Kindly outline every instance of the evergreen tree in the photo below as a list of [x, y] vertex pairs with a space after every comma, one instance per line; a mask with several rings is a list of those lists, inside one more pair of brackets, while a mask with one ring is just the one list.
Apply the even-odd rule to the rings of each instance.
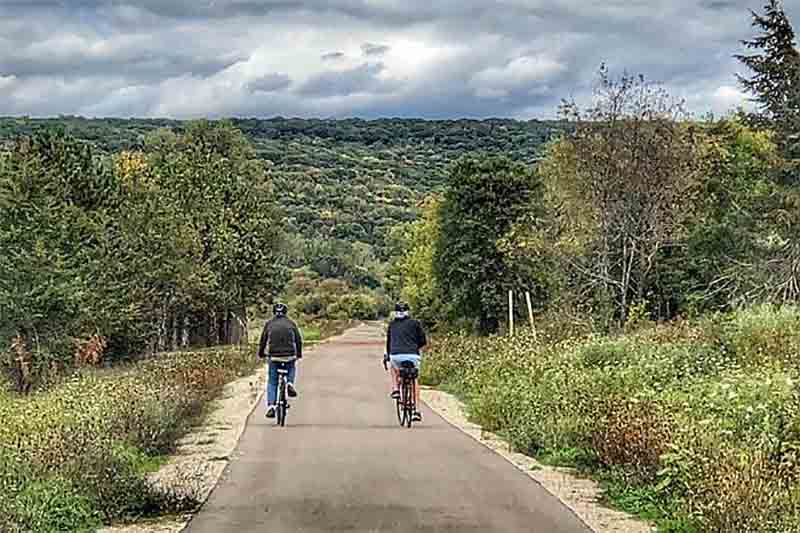
[[748, 92], [752, 94], [760, 109], [761, 113], [755, 117], [760, 123], [766, 121], [775, 129], [779, 145], [789, 159], [800, 159], [800, 54], [796, 46], [795, 33], [780, 0], [770, 0], [764, 8], [764, 14], [752, 13], [753, 20], [752, 25], [760, 31], [753, 39], [741, 41], [748, 50], [757, 50], [757, 53], [736, 55], [735, 57], [753, 72], [752, 77], [738, 76], [741, 84]]

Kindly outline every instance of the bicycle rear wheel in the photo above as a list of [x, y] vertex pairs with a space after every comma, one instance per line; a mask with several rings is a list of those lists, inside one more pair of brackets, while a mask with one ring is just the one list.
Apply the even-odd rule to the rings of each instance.
[[413, 395], [412, 380], [405, 378], [403, 381], [403, 419], [406, 427], [410, 428], [412, 424], [413, 412]]
[[277, 408], [277, 422], [281, 427], [285, 426], [286, 416], [286, 412], [285, 405], [281, 404], [279, 404]]
[[281, 427], [285, 426], [286, 417], [287, 413], [286, 404], [286, 381], [282, 378], [279, 383], [278, 398], [276, 409], [277, 422]]
[[402, 426], [404, 425], [404, 409], [402, 399], [402, 394], [401, 397], [395, 400], [398, 423]]

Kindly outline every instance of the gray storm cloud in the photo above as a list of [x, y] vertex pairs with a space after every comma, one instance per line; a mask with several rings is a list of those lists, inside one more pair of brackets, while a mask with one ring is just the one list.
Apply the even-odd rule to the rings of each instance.
[[[137, 0], [0, 0], [0, 114], [45, 116], [59, 114], [84, 114], [96, 116], [299, 116], [549, 117], [563, 97], [588, 98], [598, 65], [605, 61], [614, 72], [632, 71], [665, 84], [673, 94], [685, 97], [694, 113], [724, 112], [744, 103], [734, 75], [743, 69], [731, 56], [740, 50], [739, 40], [751, 36], [749, 9], [760, 9], [762, 0], [610, 0], [602, 3], [579, 0], [423, 0]], [[790, 17], [800, 26], [800, 2], [786, 6]]]

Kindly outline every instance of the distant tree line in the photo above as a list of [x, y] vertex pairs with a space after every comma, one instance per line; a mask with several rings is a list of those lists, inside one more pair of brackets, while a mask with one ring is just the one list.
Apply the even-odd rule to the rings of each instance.
[[[538, 158], [544, 145], [567, 126], [564, 122], [520, 121], [502, 119], [430, 121], [417, 119], [341, 120], [278, 118], [267, 119], [234, 119], [229, 122], [251, 142], [257, 155], [266, 165], [278, 200], [287, 214], [285, 230], [309, 240], [361, 243], [371, 246], [375, 255], [385, 261], [389, 254], [385, 237], [393, 225], [417, 219], [417, 204], [430, 193], [440, 188], [447, 174], [448, 167], [464, 155], [471, 153], [502, 154], [515, 160], [531, 163]], [[160, 129], [168, 129], [178, 134], [184, 133], [189, 124], [182, 121], [162, 119], [93, 119], [65, 116], [57, 119], [0, 118], [0, 142], [56, 128], [108, 155], [125, 150], [142, 151], [147, 143], [147, 137]]]

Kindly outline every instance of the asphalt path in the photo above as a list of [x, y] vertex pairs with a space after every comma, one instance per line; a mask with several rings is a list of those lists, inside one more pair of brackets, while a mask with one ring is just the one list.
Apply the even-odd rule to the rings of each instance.
[[409, 429], [398, 426], [393, 402], [389, 399], [389, 380], [382, 367], [383, 341], [380, 327], [365, 324], [323, 344], [307, 354], [299, 363], [297, 384], [300, 396], [293, 400], [284, 429], [265, 419], [263, 403], [252, 413], [235, 454], [219, 485], [185, 531], [196, 533], [249, 532], [270, 533], [299, 532], [498, 532], [586, 533], [590, 530], [565, 506], [524, 473], [423, 406], [423, 422]]

